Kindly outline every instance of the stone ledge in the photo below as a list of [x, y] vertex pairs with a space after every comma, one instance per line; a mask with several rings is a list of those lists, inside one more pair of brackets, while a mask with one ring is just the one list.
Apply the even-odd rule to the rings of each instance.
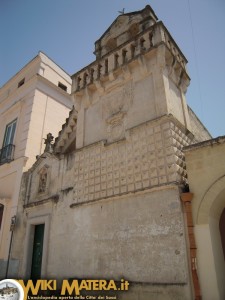
[[149, 188], [145, 188], [133, 191], [134, 192], [119, 193], [121, 194], [112, 195], [104, 197], [101, 197], [97, 199], [74, 203], [71, 204], [70, 207], [71, 208], [77, 207], [85, 205], [93, 204], [97, 202], [100, 202], [111, 199], [115, 199], [119, 198], [119, 199], [124, 196], [139, 194], [142, 194], [148, 192], [154, 192], [159, 190], [168, 189], [174, 189], [179, 186], [177, 185], [180, 183], [176, 182], [170, 182], [172, 183], [167, 184], [169, 183], [164, 184]]
[[29, 203], [25, 205], [23, 205], [23, 208], [26, 208], [24, 209], [37, 206], [50, 202], [58, 202], [59, 198], [59, 195], [52, 195], [54, 196], [49, 196], [51, 197], [38, 201], [34, 201], [36, 202]]
[[217, 145], [225, 143], [225, 136], [221, 136], [208, 140], [194, 144], [184, 147], [183, 150], [185, 152], [189, 152], [189, 151], [198, 149], [203, 147]]

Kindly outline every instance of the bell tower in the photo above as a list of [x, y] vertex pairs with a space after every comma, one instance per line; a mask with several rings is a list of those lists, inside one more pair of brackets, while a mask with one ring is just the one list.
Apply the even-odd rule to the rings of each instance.
[[160, 22], [151, 7], [147, 5], [143, 10], [119, 15], [111, 25], [95, 43], [95, 61], [72, 76], [73, 80], [72, 92], [74, 96], [75, 107], [80, 113], [78, 117], [78, 125], [77, 148], [101, 140], [111, 141], [125, 137], [125, 132], [131, 128], [145, 122], [168, 116], [173, 117], [184, 134], [189, 133], [191, 129], [185, 94], [190, 81], [186, 68], [187, 60], [161, 21]]

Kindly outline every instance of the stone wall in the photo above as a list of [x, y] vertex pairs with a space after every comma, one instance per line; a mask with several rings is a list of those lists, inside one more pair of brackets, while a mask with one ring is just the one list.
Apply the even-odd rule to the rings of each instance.
[[17, 254], [21, 259], [19, 277], [26, 278], [25, 274], [28, 274], [24, 267], [28, 262], [31, 254], [28, 250], [32, 239], [26, 234], [30, 223], [34, 224], [47, 216], [50, 221], [49, 231], [44, 233], [48, 236], [47, 253], [45, 278], [102, 278], [119, 280], [125, 277], [130, 283], [130, 289], [118, 299], [153, 299], [157, 293], [159, 299], [190, 299], [190, 288], [185, 237], [185, 229], [179, 191], [177, 185], [171, 184], [153, 188], [149, 190], [133, 191], [123, 195], [101, 199], [90, 202], [83, 202], [71, 207], [70, 203], [74, 203], [74, 192], [70, 189], [61, 189], [56, 200], [49, 195], [48, 199], [37, 202], [32, 201], [25, 206], [25, 215], [20, 209], [20, 219], [17, 229], [18, 233], [24, 232], [20, 237], [24, 242], [23, 251]]
[[126, 132], [127, 140], [123, 140], [119, 142], [107, 145], [100, 143], [88, 147], [84, 147], [81, 151], [77, 151], [75, 155], [74, 176], [74, 202], [79, 203], [123, 194], [174, 182], [186, 181], [186, 175], [184, 158], [181, 150], [184, 145], [190, 144], [190, 140], [175, 123], [171, 121], [166, 116], [165, 119], [155, 120], [155, 122], [147, 122]]
[[[113, 278], [118, 280], [124, 276], [132, 283], [132, 287], [128, 294], [124, 295], [125, 299], [130, 294], [129, 299], [138, 299], [140, 292], [140, 285], [145, 284], [145, 300], [157, 293], [167, 299], [173, 299], [174, 295], [178, 300], [181, 294], [184, 298], [188, 295], [189, 278], [185, 237], [185, 230], [182, 209], [180, 202], [178, 184], [186, 179], [185, 163], [181, 148], [191, 142], [182, 126], [170, 116], [165, 117], [144, 123], [127, 131], [126, 138], [117, 142], [106, 144], [102, 141], [62, 156], [45, 153], [24, 176], [21, 193], [21, 205], [18, 212], [19, 218], [13, 252], [13, 257], [21, 260], [19, 271], [19, 277], [29, 276], [29, 263], [31, 238], [28, 233], [30, 226], [48, 218], [50, 226], [47, 233], [48, 238], [45, 277], [50, 278]], [[39, 192], [40, 175], [43, 169], [47, 170], [46, 190]], [[19, 240], [25, 240], [23, 251], [19, 251], [20, 247]], [[168, 295], [165, 295], [162, 286], [168, 286]]]
[[[114, 143], [106, 143], [102, 141], [85, 147], [69, 154], [65, 154], [63, 160], [51, 155], [36, 163], [29, 173], [33, 174], [29, 188], [29, 202], [36, 202], [57, 194], [62, 190], [73, 189], [72, 206], [81, 203], [126, 194], [131, 192], [140, 191], [158, 186], [174, 183], [186, 183], [187, 179], [186, 168], [182, 149], [185, 145], [189, 145], [191, 141], [189, 137], [185, 135], [184, 128], [170, 116], [165, 117], [149, 122], [144, 123], [125, 132], [126, 138]], [[39, 174], [45, 167], [48, 173], [47, 187], [45, 193], [38, 193]]]
[[51, 222], [52, 229], [50, 233], [47, 277], [72, 277], [84, 278], [88, 277], [107, 278], [113, 277], [117, 281], [123, 276], [131, 281], [136, 282], [175, 284], [176, 283], [183, 284], [187, 283], [187, 264], [185, 241], [185, 234], [178, 189], [175, 187], [154, 189], [150, 192], [134, 193], [118, 198], [98, 201], [93, 204], [76, 206], [70, 209], [67, 201], [68, 195], [60, 199], [52, 211]]
[[212, 137], [208, 131], [196, 115], [190, 107], [188, 107], [188, 109], [190, 120], [192, 130], [192, 134], [193, 132], [195, 138], [195, 142], [199, 142], [211, 139]]

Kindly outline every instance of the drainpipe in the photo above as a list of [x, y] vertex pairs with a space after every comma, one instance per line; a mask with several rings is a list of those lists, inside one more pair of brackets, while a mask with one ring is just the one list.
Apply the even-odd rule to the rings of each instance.
[[181, 199], [184, 205], [185, 212], [186, 216], [188, 231], [190, 250], [191, 267], [193, 286], [194, 286], [195, 300], [200, 300], [202, 299], [199, 281], [197, 272], [196, 253], [197, 248], [196, 246], [194, 233], [194, 229], [192, 213], [192, 204], [191, 202], [193, 198], [193, 193], [187, 192], [181, 194]]
[[11, 250], [12, 242], [13, 234], [16, 222], [16, 217], [15, 215], [11, 218], [10, 231], [11, 233], [10, 242], [8, 256], [6, 268], [6, 280], [8, 277], [8, 273], [10, 258]]

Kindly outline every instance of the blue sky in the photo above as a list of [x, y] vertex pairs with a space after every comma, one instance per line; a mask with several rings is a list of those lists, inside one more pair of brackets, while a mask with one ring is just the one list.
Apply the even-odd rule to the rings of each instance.
[[125, 13], [141, 9], [150, 4], [158, 17], [165, 25], [188, 60], [188, 71], [191, 78], [191, 83], [186, 94], [187, 102], [202, 121], [213, 137], [225, 134], [225, 37], [225, 0], [154, 0], [148, 1], [140, 0], [31, 0], [0, 0], [0, 34], [1, 38], [0, 55], [0, 87], [6, 82], [41, 50], [71, 75], [88, 64], [95, 59], [93, 54], [94, 48], [94, 43], [110, 25], [118, 15], [118, 11], [125, 8]]

